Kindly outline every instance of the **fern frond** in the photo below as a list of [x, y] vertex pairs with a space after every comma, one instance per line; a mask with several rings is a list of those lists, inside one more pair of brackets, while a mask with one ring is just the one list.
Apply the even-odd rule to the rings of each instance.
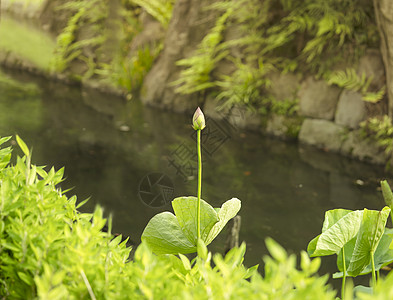
[[226, 22], [233, 12], [232, 8], [230, 8], [219, 18], [218, 18], [215, 25], [209, 33], [204, 37], [194, 55], [188, 58], [183, 59], [176, 62], [177, 65], [186, 67], [186, 69], [182, 70], [180, 74], [180, 78], [169, 85], [176, 86], [175, 93], [188, 94], [202, 91], [215, 86], [215, 83], [211, 81], [210, 75], [217, 63], [218, 62], [228, 55], [228, 51], [218, 44], [222, 41]]
[[348, 68], [344, 71], [343, 70], [337, 71], [330, 75], [330, 77], [328, 80], [328, 84], [330, 85], [334, 84], [340, 87], [350, 90], [357, 91], [361, 90], [365, 83], [365, 74], [361, 77], [358, 76], [355, 69], [353, 68]]
[[363, 95], [362, 98], [364, 101], [372, 103], [376, 103], [383, 99], [384, 96], [386, 92], [386, 86], [383, 86], [379, 91], [375, 92], [368, 92]]
[[362, 94], [362, 99], [367, 102], [375, 103], [379, 101], [384, 97], [386, 88], [384, 85], [379, 91], [375, 92], [370, 92], [369, 89], [372, 79], [372, 77], [367, 78], [364, 72], [360, 77], [354, 68], [348, 68], [344, 71], [340, 70], [331, 74], [327, 81], [329, 85], [335, 84], [340, 87], [348, 90], [357, 91]]
[[141, 6], [143, 8], [152, 16], [162, 24], [164, 28], [167, 28], [172, 15], [173, 6], [175, 1], [173, 0], [129, 0], [132, 2], [137, 5]]

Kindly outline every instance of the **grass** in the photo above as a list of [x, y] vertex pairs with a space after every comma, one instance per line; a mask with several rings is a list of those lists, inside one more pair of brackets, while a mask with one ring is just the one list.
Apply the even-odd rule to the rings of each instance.
[[26, 24], [2, 16], [0, 24], [0, 51], [10, 52], [30, 62], [40, 69], [45, 70], [49, 70], [49, 64], [53, 56], [55, 45], [56, 45], [54, 39], [40, 30]]

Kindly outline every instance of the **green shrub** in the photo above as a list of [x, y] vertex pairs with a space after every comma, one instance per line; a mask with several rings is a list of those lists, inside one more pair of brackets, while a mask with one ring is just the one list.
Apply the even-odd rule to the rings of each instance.
[[[130, 250], [120, 236], [115, 238], [111, 234], [111, 222], [108, 223], [109, 233], [103, 232], [102, 229], [106, 222], [101, 208], [97, 207], [93, 214], [77, 212], [76, 197], [67, 198], [58, 186], [63, 179], [63, 169], [56, 171], [52, 168], [47, 172], [43, 168], [31, 164], [31, 152], [18, 136], [17, 141], [23, 152], [24, 157], [17, 157], [14, 166], [10, 162], [12, 151], [11, 147], [3, 147], [0, 152], [0, 297], [10, 299], [210, 299], [334, 299], [335, 292], [326, 284], [327, 276], [320, 277], [316, 275], [320, 262], [319, 258], [311, 261], [304, 251], [301, 256], [300, 270], [296, 269], [296, 255], [290, 255], [270, 238], [266, 242], [271, 256], [264, 256], [265, 271], [263, 276], [258, 273], [255, 267], [248, 269], [242, 264], [245, 252], [245, 245], [232, 249], [227, 255], [211, 254], [204, 245], [198, 244], [198, 256], [191, 261], [183, 255], [155, 255], [143, 242], [136, 250], [132, 260], [129, 259]], [[0, 138], [0, 144], [6, 143], [11, 138]]]

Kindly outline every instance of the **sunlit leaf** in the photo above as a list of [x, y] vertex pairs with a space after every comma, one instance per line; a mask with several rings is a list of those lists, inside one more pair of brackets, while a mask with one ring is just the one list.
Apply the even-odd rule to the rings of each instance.
[[368, 287], [360, 285], [356, 286], [355, 285], [353, 292], [358, 296], [360, 294], [366, 294], [371, 296], [373, 293], [373, 289], [372, 287]]
[[322, 230], [322, 234], [321, 234], [315, 238], [309, 243], [307, 250], [311, 257], [318, 256], [325, 256], [339, 253], [346, 243], [348, 243], [351, 239], [355, 237], [359, 230], [362, 219], [363, 211], [353, 211], [341, 209], [326, 211], [325, 218]]
[[[386, 229], [379, 243], [374, 255], [375, 266], [375, 270], [378, 271], [383, 267], [393, 262], [393, 249], [389, 249], [393, 239], [393, 229]], [[345, 247], [346, 265], [349, 266], [350, 262], [355, 245], [357, 239], [353, 239], [353, 241], [349, 242]], [[340, 253], [337, 258], [337, 263], [338, 269], [342, 272], [337, 272], [333, 274], [333, 278], [340, 278], [343, 276], [342, 261], [342, 256]], [[359, 275], [364, 275], [372, 272], [371, 261], [361, 272]], [[352, 247], [352, 249], [349, 248]]]
[[365, 267], [370, 263], [371, 256], [371, 252], [375, 252], [375, 251], [384, 232], [386, 222], [390, 212], [390, 208], [385, 207], [380, 211], [370, 210], [364, 209], [363, 217], [360, 229], [357, 238], [355, 246], [348, 269], [348, 274], [352, 276], [356, 276], [360, 274]]
[[198, 256], [204, 260], [207, 260], [208, 256], [208, 250], [205, 243], [204, 243], [202, 239], [198, 239], [197, 242], [197, 248]]
[[17, 135], [16, 136], [16, 140], [19, 146], [23, 152], [26, 156], [27, 157], [29, 156], [29, 152], [30, 153], [28, 148], [24, 141]]
[[284, 248], [271, 238], [266, 238], [265, 243], [268, 250], [270, 254], [273, 258], [279, 262], [281, 262], [286, 261], [288, 256], [287, 253]]
[[[191, 253], [197, 250], [197, 197], [178, 197], [172, 203], [176, 216], [168, 212], [158, 214], [150, 220], [142, 235], [142, 240], [148, 244], [152, 251], [158, 254], [164, 254]], [[225, 202], [220, 209], [215, 209], [206, 202], [201, 199], [201, 241], [206, 245], [210, 244], [223, 228], [229, 220], [235, 216], [240, 209], [241, 204], [239, 199], [234, 198]]]
[[141, 238], [142, 241], [147, 243], [152, 251], [157, 254], [163, 254], [192, 253], [196, 251], [196, 246], [189, 241], [183, 231], [175, 215], [169, 212], [164, 212], [154, 216], [149, 222], [144, 231]]
[[[198, 201], [196, 197], [181, 197], [177, 198], [172, 201], [172, 206], [178, 221], [184, 233], [188, 239], [191, 243], [196, 244], [197, 240], [197, 205]], [[212, 228], [219, 220], [217, 213], [211, 205], [201, 199], [201, 211], [200, 218], [201, 222], [200, 226], [201, 234], [201, 238], [205, 241], [208, 235]]]
[[391, 189], [390, 186], [386, 180], [382, 180], [384, 181], [381, 181], [381, 186], [383, 197], [385, 201], [386, 205], [387, 205], [391, 208], [392, 208], [393, 202], [393, 194]]
[[11, 138], [11, 136], [7, 136], [9, 137], [4, 137], [0, 138], [0, 145], [1, 145], [6, 142], [10, 140]]
[[240, 200], [236, 198], [232, 198], [224, 203], [218, 213], [218, 216], [219, 220], [212, 228], [208, 236], [205, 241], [206, 245], [210, 244], [214, 239], [221, 231], [230, 219], [231, 219], [236, 216], [236, 215], [239, 211], [241, 207], [241, 202]]

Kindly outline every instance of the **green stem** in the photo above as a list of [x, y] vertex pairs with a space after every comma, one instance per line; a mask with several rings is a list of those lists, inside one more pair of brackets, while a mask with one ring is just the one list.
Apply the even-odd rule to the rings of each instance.
[[376, 285], [376, 277], [375, 270], [374, 255], [374, 251], [370, 251], [371, 253], [371, 259], [372, 269], [372, 273], [373, 289]]
[[391, 205], [390, 208], [391, 209], [390, 214], [392, 223], [393, 225], [393, 205]]
[[199, 128], [197, 131], [197, 143], [198, 163], [198, 188], [197, 195], [198, 199], [197, 206], [197, 236], [199, 240], [200, 238], [200, 206], [201, 198], [202, 170], [201, 151], [201, 131]]
[[341, 295], [342, 293], [342, 300], [344, 300], [345, 294], [345, 289], [346, 273], [346, 266], [345, 257], [344, 246], [342, 249], [343, 271], [343, 273], [342, 286]]

